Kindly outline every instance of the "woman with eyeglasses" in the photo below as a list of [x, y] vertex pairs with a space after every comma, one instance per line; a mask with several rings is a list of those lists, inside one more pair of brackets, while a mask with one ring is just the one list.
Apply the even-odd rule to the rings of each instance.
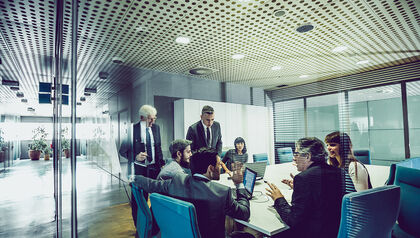
[[327, 149], [329, 153], [328, 163], [334, 167], [343, 168], [347, 171], [350, 176], [357, 191], [362, 191], [367, 189], [372, 188], [369, 175], [367, 170], [365, 166], [361, 162], [357, 160], [353, 154], [352, 147], [352, 143], [349, 136], [343, 132], [336, 131], [329, 134], [325, 137], [325, 141], [327, 145]]
[[228, 150], [222, 160], [222, 166], [223, 168], [226, 172], [227, 173], [231, 175], [232, 168], [232, 164], [236, 162], [245, 163], [248, 161], [248, 156], [245, 142], [243, 138], [241, 137], [237, 137], [234, 142], [235, 148], [235, 149]]

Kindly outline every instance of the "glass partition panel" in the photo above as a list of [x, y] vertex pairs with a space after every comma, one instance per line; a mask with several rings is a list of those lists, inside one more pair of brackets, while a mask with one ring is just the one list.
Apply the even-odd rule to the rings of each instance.
[[402, 108], [401, 92], [400, 84], [385, 86], [352, 91], [349, 92], [350, 135], [352, 139], [354, 150], [370, 149], [372, 163], [377, 164], [388, 164], [394, 161], [398, 161], [404, 159], [405, 155], [404, 146], [404, 138]]
[[410, 157], [420, 157], [420, 81], [406, 83], [407, 87], [407, 107], [408, 113], [409, 135]]
[[310, 137], [316, 137], [323, 141], [326, 135], [334, 131], [346, 129], [341, 125], [345, 120], [340, 121], [341, 118], [343, 118], [345, 110], [344, 107], [344, 93], [339, 93], [337, 94], [332, 94], [326, 95], [307, 98], [307, 109], [308, 127], [308, 131], [307, 135]]

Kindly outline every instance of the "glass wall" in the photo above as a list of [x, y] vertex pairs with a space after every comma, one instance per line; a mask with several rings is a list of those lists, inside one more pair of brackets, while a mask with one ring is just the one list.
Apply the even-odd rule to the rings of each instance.
[[411, 82], [406, 84], [407, 92], [407, 103], [408, 117], [409, 133], [409, 137], [410, 157], [420, 157], [420, 81], [415, 82]]
[[345, 111], [344, 106], [344, 93], [340, 93], [338, 94], [332, 94], [307, 98], [307, 105], [308, 131], [307, 135], [311, 137], [316, 137], [323, 141], [326, 135], [334, 131], [340, 130], [340, 118], [342, 118]]
[[[323, 140], [328, 133], [337, 130], [347, 132], [351, 137], [354, 150], [370, 150], [372, 164], [387, 165], [393, 162], [404, 160], [406, 155], [404, 136], [404, 127], [403, 104], [401, 83], [383, 86], [373, 87], [365, 89], [345, 91], [338, 93], [304, 98], [274, 103], [274, 120], [276, 148], [280, 147], [282, 143], [290, 143], [303, 136], [314, 136]], [[416, 119], [420, 117], [420, 81], [406, 83], [407, 92], [408, 126], [410, 157], [420, 157], [420, 120]]]
[[401, 90], [400, 84], [385, 86], [353, 91], [349, 91], [350, 126], [351, 130], [350, 133], [353, 143], [353, 150], [369, 149], [371, 154], [371, 158], [377, 164], [388, 164], [392, 161], [397, 161], [405, 158], [403, 119], [402, 109]]

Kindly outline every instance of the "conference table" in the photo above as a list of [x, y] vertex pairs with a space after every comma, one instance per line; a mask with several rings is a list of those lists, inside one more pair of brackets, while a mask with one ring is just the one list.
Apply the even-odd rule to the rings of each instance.
[[[251, 228], [268, 236], [272, 236], [289, 228], [281, 219], [276, 210], [272, 207], [274, 203], [270, 197], [266, 195], [266, 190], [264, 189], [269, 187], [264, 181], [264, 180], [275, 184], [283, 194], [286, 200], [290, 203], [293, 191], [285, 184], [281, 182], [285, 178], [290, 179], [290, 172], [294, 175], [299, 174], [292, 162], [282, 164], [268, 165], [263, 179], [256, 182], [254, 190], [253, 197], [250, 201], [250, 219], [246, 221], [235, 219], [235, 221]], [[384, 186], [389, 174], [389, 166], [369, 165], [365, 165], [369, 172], [373, 188], [374, 187]], [[227, 174], [222, 174], [218, 182], [234, 189], [235, 187], [231, 179], [230, 181]]]

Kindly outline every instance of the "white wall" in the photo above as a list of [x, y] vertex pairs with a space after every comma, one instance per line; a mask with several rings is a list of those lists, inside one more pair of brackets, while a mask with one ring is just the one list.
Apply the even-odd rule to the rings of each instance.
[[228, 149], [235, 147], [233, 144], [236, 137], [242, 137], [245, 139], [250, 160], [252, 161], [252, 155], [259, 153], [267, 153], [271, 164], [274, 164], [274, 153], [273, 130], [272, 114], [270, 109], [266, 107], [228, 103], [186, 99], [181, 99], [174, 102], [174, 133], [175, 139], [181, 138], [185, 138], [189, 126], [194, 123], [200, 120], [201, 109], [205, 105], [209, 105], [213, 107], [215, 111], [215, 120], [221, 124], [223, 148]]

